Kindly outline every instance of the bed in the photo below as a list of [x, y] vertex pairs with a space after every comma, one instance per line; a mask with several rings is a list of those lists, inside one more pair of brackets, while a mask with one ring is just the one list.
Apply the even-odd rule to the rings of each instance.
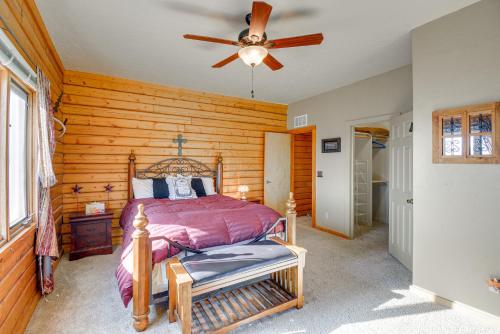
[[[133, 303], [133, 326], [138, 332], [146, 329], [149, 323], [149, 305], [154, 303], [152, 292], [161, 294], [161, 286], [167, 287], [165, 268], [169, 258], [182, 256], [232, 244], [245, 243], [276, 235], [293, 244], [295, 240], [295, 202], [291, 193], [287, 204], [287, 217], [281, 217], [279, 213], [263, 205], [239, 200], [223, 195], [223, 161], [221, 155], [217, 157], [216, 168], [212, 169], [202, 162], [182, 157], [166, 159], [154, 164], [143, 170], [136, 169], [136, 158], [133, 152], [129, 155], [128, 182], [128, 194], [129, 200], [122, 212], [120, 224], [123, 230], [122, 257], [116, 272], [119, 288], [125, 307], [132, 299]], [[155, 178], [178, 174], [196, 177], [213, 177], [217, 194], [193, 199], [174, 200], [164, 199], [133, 199], [132, 178]], [[144, 215], [138, 214], [140, 205], [144, 208]]]

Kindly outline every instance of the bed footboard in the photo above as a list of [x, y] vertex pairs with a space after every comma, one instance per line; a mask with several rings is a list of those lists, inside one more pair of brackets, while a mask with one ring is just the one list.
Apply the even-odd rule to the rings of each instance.
[[[149, 310], [151, 291], [152, 257], [152, 250], [150, 234], [146, 228], [149, 222], [144, 212], [144, 208], [143, 204], [138, 204], [138, 212], [133, 223], [135, 230], [132, 235], [133, 241], [133, 311], [132, 315], [133, 319], [133, 325], [136, 331], [144, 331], [149, 326]], [[295, 245], [296, 241], [296, 205], [292, 191], [286, 205], [287, 205], [286, 218], [286, 240], [290, 245]]]

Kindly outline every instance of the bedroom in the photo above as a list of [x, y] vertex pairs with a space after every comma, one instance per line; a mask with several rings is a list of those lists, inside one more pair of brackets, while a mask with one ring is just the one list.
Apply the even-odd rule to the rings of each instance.
[[[273, 56], [254, 68], [236, 58], [221, 68], [210, 67], [238, 51], [238, 46], [184, 39], [185, 33], [237, 41], [239, 32], [248, 28], [245, 15], [252, 12], [253, 2], [221, 1], [208, 4], [191, 1], [91, 1], [7, 0], [0, 3], [1, 30], [0, 137], [0, 333], [97, 333], [134, 332], [132, 313], [140, 320], [149, 305], [148, 268], [142, 268], [142, 305], [124, 307], [123, 296], [134, 293], [130, 284], [120, 291], [115, 272], [121, 260], [123, 240], [130, 242], [136, 206], [127, 219], [120, 220], [128, 202], [144, 201], [151, 235], [156, 238], [157, 211], [166, 210], [172, 219], [166, 226], [187, 225], [162, 234], [180, 246], [153, 240], [153, 253], [160, 242], [166, 259], [183, 246], [205, 251], [208, 246], [236, 247], [267, 232], [307, 249], [303, 281], [304, 305], [242, 326], [239, 332], [302, 332], [306, 333], [385, 332], [497, 333], [500, 313], [498, 219], [498, 153], [480, 145], [480, 154], [471, 148], [476, 137], [499, 140], [495, 130], [499, 87], [500, 2], [496, 0], [381, 1], [376, 4], [361, 0], [346, 4], [339, 1], [297, 2], [267, 1], [273, 9], [261, 40], [323, 33], [307, 42], [308, 46], [282, 49], [269, 44], [265, 48]], [[384, 120], [412, 111], [412, 117], [399, 124], [413, 145], [403, 174], [413, 190], [399, 195], [406, 215], [392, 215], [394, 224], [355, 237], [352, 204], [352, 127]], [[186, 191], [191, 193], [202, 190], [198, 199], [138, 199], [131, 181], [143, 171], [158, 173], [152, 165], [164, 160], [160, 176], [192, 175]], [[178, 332], [178, 325], [168, 323], [165, 301], [169, 292], [163, 291], [163, 304], [150, 306], [147, 332]], [[311, 145], [297, 152], [288, 144], [296, 131], [311, 132]], [[396, 229], [406, 241], [401, 249], [389, 251], [390, 229], [400, 223], [413, 229]], [[148, 198], [173, 193], [171, 184], [147, 181]], [[308, 166], [299, 186], [295, 184], [295, 152], [310, 154], [298, 163]], [[104, 215], [83, 215], [87, 205], [107, 209]], [[448, 158], [443, 144], [463, 142]], [[297, 186], [296, 200], [298, 219], [287, 193]], [[49, 128], [54, 121], [54, 154], [50, 157]], [[167, 267], [154, 271], [166, 284]], [[457, 132], [458, 118], [471, 129]], [[132, 282], [133, 263], [122, 282]], [[305, 115], [306, 123], [294, 124], [295, 117]], [[157, 202], [166, 204], [156, 209], [147, 206]], [[44, 96], [50, 81], [50, 100]], [[204, 207], [200, 214], [193, 203]]]

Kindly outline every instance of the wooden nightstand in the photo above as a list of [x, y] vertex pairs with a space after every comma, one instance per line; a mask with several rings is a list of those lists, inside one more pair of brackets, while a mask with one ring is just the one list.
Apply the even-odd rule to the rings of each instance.
[[82, 212], [71, 213], [69, 218], [71, 226], [71, 250], [69, 256], [70, 261], [93, 255], [112, 254], [112, 222], [113, 214], [111, 211], [107, 211], [103, 214], [93, 215], [86, 215]]
[[248, 198], [244, 201], [260, 204], [262, 204], [262, 200], [259, 198]]

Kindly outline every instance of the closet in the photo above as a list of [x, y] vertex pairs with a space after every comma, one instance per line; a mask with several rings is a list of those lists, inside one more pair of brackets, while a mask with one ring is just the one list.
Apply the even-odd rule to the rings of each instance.
[[388, 223], [388, 189], [387, 184], [389, 169], [389, 159], [387, 147], [389, 132], [387, 129], [380, 127], [356, 127], [354, 135], [353, 187], [354, 207], [354, 219], [357, 234], [362, 233], [364, 229], [371, 227], [375, 223]]

